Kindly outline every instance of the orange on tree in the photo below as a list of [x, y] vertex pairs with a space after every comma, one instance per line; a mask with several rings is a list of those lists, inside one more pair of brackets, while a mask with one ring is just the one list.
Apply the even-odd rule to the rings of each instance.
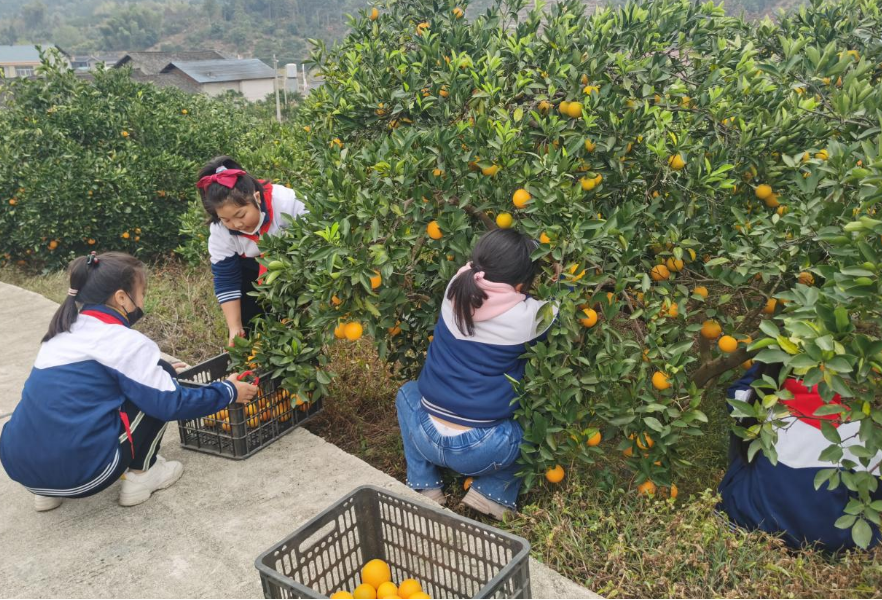
[[599, 431], [592, 435], [586, 442], [587, 446], [592, 447], [598, 446], [602, 440], [602, 436]]
[[588, 152], [594, 152], [596, 148], [596, 143], [589, 139], [586, 139], [584, 143], [585, 150]]
[[379, 16], [379, 12], [377, 8], [373, 7], [372, 9], [369, 17], [371, 21], [376, 21]]
[[755, 189], [755, 196], [761, 200], [765, 200], [771, 196], [772, 196], [773, 192], [772, 188], [767, 184], [760, 184]]
[[670, 272], [667, 266], [663, 265], [656, 265], [651, 269], [650, 274], [652, 280], [658, 282], [667, 280], [670, 276]]
[[513, 223], [513, 216], [509, 213], [500, 213], [496, 218], [496, 223], [498, 227], [502, 229], [506, 229], [511, 227]]
[[669, 156], [668, 163], [671, 168], [676, 171], [682, 170], [686, 166], [686, 162], [680, 154]]
[[651, 480], [647, 480], [641, 484], [637, 486], [637, 490], [639, 494], [644, 495], [653, 495], [657, 492], [657, 487]]
[[799, 283], [808, 286], [812, 286], [815, 281], [813, 276], [811, 272], [805, 271], [799, 272], [798, 279]]
[[453, 12], [454, 16], [458, 19], [463, 17], [464, 13], [463, 9], [459, 7], [455, 7], [452, 12]]
[[499, 172], [500, 168], [499, 166], [495, 164], [484, 168], [482, 170], [483, 175], [490, 177], [494, 176]]
[[653, 374], [652, 379], [652, 384], [655, 389], [662, 391], [669, 389], [671, 385], [669, 378], [664, 372], [658, 371]]
[[707, 288], [704, 286], [696, 286], [693, 290], [693, 294], [700, 296], [705, 299], [707, 299], [709, 293]]
[[583, 191], [590, 191], [594, 189], [596, 185], [596, 182], [594, 178], [583, 177], [579, 179]]
[[565, 472], [562, 466], [558, 464], [554, 467], [547, 470], [545, 474], [547, 481], [553, 484], [557, 484], [563, 480], [565, 476]]
[[577, 118], [581, 118], [583, 113], [583, 105], [579, 102], [572, 102], [567, 105], [567, 115], [571, 118], [575, 119]]
[[546, 233], [547, 232], [542, 232], [540, 236], [539, 240], [541, 244], [550, 244], [552, 240], [551, 239]]
[[346, 324], [341, 322], [337, 324], [334, 330], [334, 334], [335, 338], [340, 339], [346, 339], [345, 327], [346, 329]]
[[513, 193], [512, 201], [515, 207], [520, 209], [525, 207], [531, 199], [531, 194], [527, 190], [523, 189], [518, 189]]
[[715, 340], [722, 334], [722, 327], [717, 321], [711, 320], [707, 320], [702, 324], [701, 333], [702, 337], [709, 340]]
[[685, 265], [683, 260], [674, 258], [675, 257], [669, 257], [666, 261], [666, 265], [667, 269], [671, 272], [678, 272], [682, 271]]
[[437, 221], [433, 220], [428, 224], [427, 229], [427, 233], [431, 239], [435, 240], [439, 240], [444, 236]]
[[595, 309], [587, 308], [583, 309], [584, 317], [580, 318], [580, 322], [584, 327], [589, 328], [593, 327], [597, 323], [598, 319], [598, 315]]
[[718, 342], [718, 346], [721, 351], [725, 353], [731, 353], [736, 351], [738, 346], [738, 342], [733, 336], [725, 335], [720, 338]]
[[771, 315], [775, 313], [776, 308], [777, 304], [777, 300], [774, 298], [769, 298], [766, 302], [765, 306], [762, 310], [763, 314]]
[[363, 328], [361, 324], [357, 322], [350, 322], [345, 325], [343, 332], [347, 340], [352, 341], [356, 341], [361, 337], [363, 332]]
[[376, 289], [380, 287], [382, 283], [382, 277], [378, 271], [374, 271], [375, 275], [370, 277], [370, 281], [371, 289]]

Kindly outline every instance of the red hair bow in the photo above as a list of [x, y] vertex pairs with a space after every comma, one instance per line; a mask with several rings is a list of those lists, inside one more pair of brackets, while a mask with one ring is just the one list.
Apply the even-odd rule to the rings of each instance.
[[206, 176], [200, 179], [196, 185], [197, 188], [201, 189], [205, 189], [213, 183], [217, 183], [227, 188], [232, 189], [235, 185], [239, 176], [247, 174], [244, 170], [238, 169], [226, 169], [218, 173]]

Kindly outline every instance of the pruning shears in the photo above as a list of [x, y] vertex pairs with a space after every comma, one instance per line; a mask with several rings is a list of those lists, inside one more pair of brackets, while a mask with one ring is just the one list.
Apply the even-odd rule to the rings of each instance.
[[255, 375], [253, 370], [248, 370], [239, 374], [237, 378], [238, 381], [245, 381], [252, 385], [259, 385], [260, 380], [259, 376]]

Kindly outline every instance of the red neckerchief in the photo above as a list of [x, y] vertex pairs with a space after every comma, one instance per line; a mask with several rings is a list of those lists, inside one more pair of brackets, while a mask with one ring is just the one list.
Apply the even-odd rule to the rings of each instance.
[[[267, 181], [259, 180], [264, 187], [263, 194], [263, 198], [266, 209], [266, 217], [257, 235], [252, 235], [239, 232], [240, 235], [257, 243], [262, 235], [266, 234], [272, 224], [273, 218], [272, 193], [272, 183]], [[262, 284], [262, 277], [267, 271], [266, 267], [259, 263], [258, 284]], [[261, 258], [264, 256], [261, 253]]]
[[266, 209], [266, 218], [259, 231], [256, 235], [247, 234], [243, 232], [238, 232], [238, 235], [240, 235], [255, 242], [259, 241], [260, 237], [268, 231], [273, 220], [272, 191], [272, 183], [260, 180], [260, 183], [264, 185], [263, 195], [263, 199]]
[[[820, 396], [817, 390], [817, 385], [810, 390], [794, 378], [788, 378], [782, 387], [793, 395], [793, 399], [781, 400], [781, 404], [787, 407], [793, 416], [810, 426], [820, 429], [822, 420], [830, 422], [832, 426], [837, 427], [847, 420], [847, 414], [815, 415], [815, 411], [826, 404]], [[841, 395], [835, 394], [830, 404], [841, 404]]]

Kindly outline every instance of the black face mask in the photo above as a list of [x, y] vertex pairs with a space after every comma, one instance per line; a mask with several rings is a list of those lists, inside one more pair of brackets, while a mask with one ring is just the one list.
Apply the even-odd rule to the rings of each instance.
[[143, 310], [139, 307], [137, 305], [127, 292], [127, 295], [135, 308], [130, 312], [124, 309], [125, 311], [125, 315], [130, 327], [135, 325], [135, 323], [141, 319], [144, 315]]

